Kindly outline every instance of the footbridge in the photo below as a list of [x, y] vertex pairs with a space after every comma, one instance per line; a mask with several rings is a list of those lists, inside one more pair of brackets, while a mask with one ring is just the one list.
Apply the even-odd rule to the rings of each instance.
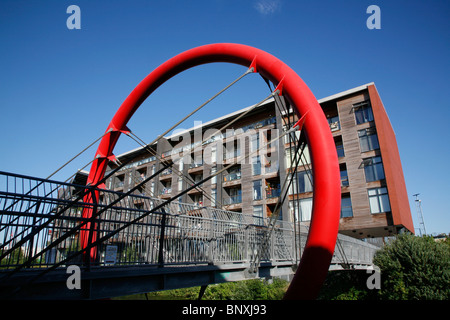
[[[48, 180], [4, 172], [0, 172], [0, 295], [2, 299], [100, 299], [131, 294], [194, 286], [206, 286], [210, 284], [256, 278], [289, 277], [294, 273], [299, 262], [308, 233], [306, 226], [286, 221], [255, 218], [241, 213], [153, 198], [134, 192], [120, 193], [93, 186], [79, 185]], [[355, 267], [371, 265], [377, 246], [339, 234], [330, 269]], [[83, 233], [88, 236], [89, 246], [81, 246]], [[93, 213], [88, 219], [82, 215], [87, 208]], [[86, 195], [91, 195], [90, 201], [86, 202]]]

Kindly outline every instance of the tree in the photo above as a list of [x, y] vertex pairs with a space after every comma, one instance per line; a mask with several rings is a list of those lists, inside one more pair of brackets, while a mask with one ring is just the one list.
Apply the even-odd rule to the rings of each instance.
[[404, 234], [399, 236], [376, 253], [374, 260], [374, 264], [380, 268], [382, 283], [379, 295], [380, 299], [399, 300], [448, 300], [450, 297], [450, 247], [448, 243], [449, 239], [439, 242], [434, 241], [433, 237], [419, 237], [409, 234]]

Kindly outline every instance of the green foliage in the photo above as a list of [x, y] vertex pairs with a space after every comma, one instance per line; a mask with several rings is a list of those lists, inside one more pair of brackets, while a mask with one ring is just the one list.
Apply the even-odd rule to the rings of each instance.
[[327, 276], [318, 298], [320, 300], [372, 300], [376, 299], [376, 291], [367, 289], [366, 283], [368, 276], [366, 270], [338, 270], [334, 271], [330, 271]]
[[450, 246], [447, 240], [435, 242], [432, 237], [418, 237], [408, 234], [404, 234], [399, 236], [393, 241], [377, 252], [374, 258], [374, 264], [380, 267], [382, 283], [379, 295], [381, 299], [398, 300], [448, 300], [450, 297]]
[[450, 242], [448, 238], [436, 242], [432, 237], [418, 237], [408, 234], [404, 234], [399, 236], [376, 253], [373, 263], [380, 268], [381, 280], [381, 290], [368, 289], [366, 284], [369, 276], [365, 270], [333, 271], [329, 273], [320, 294], [319, 299], [326, 300], [433, 300], [448, 300], [450, 296]]
[[[208, 286], [202, 298], [204, 300], [281, 300], [283, 297], [289, 283], [284, 280], [274, 278], [271, 283], [265, 280], [258, 279], [217, 284]], [[149, 299], [164, 299], [169, 300], [173, 299], [182, 300], [194, 300], [198, 298], [200, 287], [189, 288], [161, 291], [147, 294]]]

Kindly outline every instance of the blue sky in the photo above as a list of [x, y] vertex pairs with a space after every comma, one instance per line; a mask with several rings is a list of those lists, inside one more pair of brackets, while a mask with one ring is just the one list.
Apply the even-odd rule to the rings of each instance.
[[[240, 0], [178, 1], [67, 1], [57, 0], [14, 1], [0, 0], [0, 121], [3, 134], [0, 140], [0, 170], [42, 177], [46, 177], [102, 134], [117, 109], [134, 87], [157, 66], [178, 53], [203, 44], [222, 42], [242, 43], [262, 49], [280, 58], [300, 75], [318, 99], [370, 82], [375, 82], [396, 133], [415, 226], [418, 228], [413, 194], [420, 193], [427, 233], [450, 233], [450, 176], [447, 163], [450, 158], [449, 131], [450, 107], [448, 90], [450, 46], [450, 1], [372, 1], [356, 0], [336, 1]], [[245, 71], [241, 66], [214, 64], [188, 71], [166, 83], [144, 102], [128, 125], [134, 133], [149, 142], [193, 108], [199, 105]], [[194, 119], [203, 122], [260, 101], [269, 93], [266, 84], [257, 76], [250, 75]], [[94, 147], [53, 178], [63, 180], [90, 161], [96, 152]], [[370, 30], [366, 27], [367, 7], [373, 3], [381, 8], [381, 30]], [[66, 27], [67, 7], [74, 4], [81, 8], [81, 30], [70, 30]], [[139, 146], [124, 136], [115, 150], [116, 155]], [[187, 128], [194, 126], [192, 119], [180, 126]]]

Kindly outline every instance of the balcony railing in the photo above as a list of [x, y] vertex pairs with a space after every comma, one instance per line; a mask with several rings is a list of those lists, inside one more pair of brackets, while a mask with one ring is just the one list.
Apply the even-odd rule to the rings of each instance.
[[124, 181], [118, 181], [120, 182], [116, 182], [114, 185], [115, 188], [122, 188], [124, 185]]
[[190, 169], [199, 167], [203, 166], [203, 162], [199, 163], [194, 163], [190, 164], [189, 169], [190, 167]]
[[267, 189], [266, 192], [266, 197], [267, 199], [279, 197], [281, 192], [281, 189], [279, 188], [275, 188], [273, 189]]
[[163, 191], [162, 189], [160, 193], [161, 195], [166, 194], [171, 194], [172, 190], [172, 188], [163, 188]]
[[164, 169], [166, 170], [162, 171], [160, 175], [163, 176], [167, 175], [172, 174], [172, 169], [170, 168], [168, 169]]
[[341, 187], [348, 186], [349, 186], [348, 176], [341, 176]]
[[242, 202], [242, 196], [240, 195], [236, 195], [228, 198], [225, 198], [223, 203], [224, 205], [228, 205], [237, 204]]
[[339, 130], [340, 130], [340, 121], [335, 121], [330, 123], [329, 122], [329, 126], [331, 130], [331, 132], [333, 132]]
[[241, 179], [241, 172], [234, 172], [236, 173], [231, 173], [224, 176], [223, 179], [224, 182], [232, 181]]

